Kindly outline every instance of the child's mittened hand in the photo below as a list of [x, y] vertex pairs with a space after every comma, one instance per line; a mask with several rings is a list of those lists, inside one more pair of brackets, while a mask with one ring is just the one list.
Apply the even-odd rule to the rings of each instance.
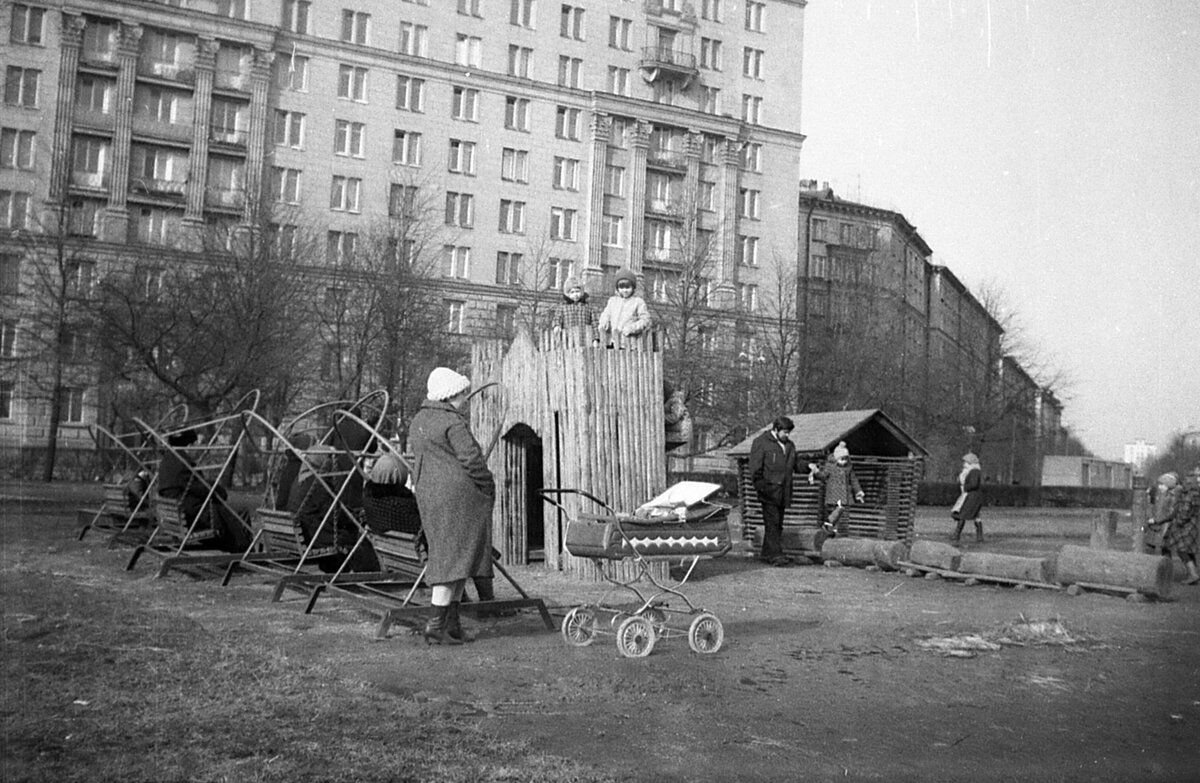
[[865, 493], [861, 491], [858, 491], [855, 496], [858, 503], [864, 502], [865, 497]]

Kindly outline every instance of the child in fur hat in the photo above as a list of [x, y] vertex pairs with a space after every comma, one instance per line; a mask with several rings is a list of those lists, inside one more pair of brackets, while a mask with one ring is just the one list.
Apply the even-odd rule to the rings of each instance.
[[614, 279], [616, 293], [610, 297], [599, 319], [598, 328], [604, 335], [606, 344], [611, 345], [615, 338], [639, 336], [652, 323], [645, 301], [634, 293], [636, 286], [636, 276], [630, 269], [620, 269]]
[[551, 332], [558, 333], [564, 330], [579, 330], [592, 337], [596, 323], [596, 315], [595, 310], [588, 300], [588, 296], [580, 280], [575, 277], [568, 277], [564, 282], [562, 288], [563, 300], [553, 308], [550, 318]]
[[827, 460], [824, 468], [819, 468], [816, 463], [809, 463], [809, 484], [819, 480], [823, 482], [822, 516], [823, 521], [822, 526], [826, 533], [833, 535], [844, 532], [844, 525], [840, 524], [846, 509], [853, 502], [864, 503], [865, 495], [858, 479], [849, 463], [850, 453], [844, 441], [838, 443]]

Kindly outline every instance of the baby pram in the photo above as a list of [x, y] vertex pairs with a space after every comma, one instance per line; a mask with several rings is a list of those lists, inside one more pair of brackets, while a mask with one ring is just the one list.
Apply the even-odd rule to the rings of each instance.
[[[544, 499], [567, 511], [552, 495], [576, 493], [604, 507], [606, 514], [579, 514], [575, 519], [568, 517], [564, 544], [570, 555], [592, 559], [603, 578], [613, 586], [595, 603], [576, 606], [567, 613], [560, 628], [565, 641], [572, 646], [588, 646], [599, 633], [614, 633], [618, 649], [625, 657], [644, 657], [650, 653], [658, 639], [687, 635], [691, 650], [703, 654], [718, 652], [725, 638], [721, 622], [715, 615], [694, 605], [681, 590], [702, 557], [722, 556], [732, 547], [727, 519], [729, 507], [709, 499], [721, 488], [718, 484], [685, 481], [677, 483], [630, 514], [617, 513], [599, 499], [582, 490], [542, 489]], [[656, 576], [651, 564], [665, 559], [687, 563], [686, 574], [672, 587]], [[628, 560], [636, 564], [636, 576], [623, 580], [614, 576], [613, 562]], [[630, 592], [636, 602], [609, 603], [610, 596]], [[672, 608], [665, 599], [671, 595], [681, 600], [687, 609]]]

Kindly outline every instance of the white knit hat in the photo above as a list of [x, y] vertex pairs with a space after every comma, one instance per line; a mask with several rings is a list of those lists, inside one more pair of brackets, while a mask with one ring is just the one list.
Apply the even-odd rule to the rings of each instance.
[[427, 396], [430, 400], [441, 401], [449, 399], [470, 388], [471, 382], [468, 378], [448, 368], [438, 367], [430, 373], [427, 383]]
[[844, 459], [849, 459], [850, 453], [844, 441], [840, 441], [835, 447], [833, 451], [833, 455], [836, 460], [846, 458]]

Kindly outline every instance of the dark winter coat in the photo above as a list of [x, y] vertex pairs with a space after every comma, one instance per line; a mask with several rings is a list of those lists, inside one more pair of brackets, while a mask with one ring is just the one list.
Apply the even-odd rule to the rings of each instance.
[[816, 471], [813, 476], [823, 482], [823, 496], [822, 505], [828, 507], [835, 507], [839, 502], [844, 506], [850, 506], [856, 499], [858, 494], [863, 491], [858, 479], [849, 463], [840, 466], [831, 456], [823, 468]]
[[469, 430], [466, 417], [449, 402], [426, 400], [412, 421], [409, 433], [409, 446], [414, 456], [413, 480], [421, 521], [429, 544], [429, 557], [426, 581], [430, 584], [443, 584], [470, 577], [489, 577], [493, 576], [491, 532], [492, 510], [495, 498], [494, 478], [486, 463], [480, 446]]
[[966, 521], [974, 520], [978, 517], [984, 502], [982, 487], [982, 475], [980, 467], [974, 466], [960, 480], [962, 499], [961, 504], [957, 504], [957, 511], [951, 514], [954, 519]]
[[790, 440], [786, 440], [781, 444], [774, 436], [770, 429], [757, 437], [752, 443], [748, 467], [750, 477], [761, 501], [770, 502], [784, 509], [791, 503], [793, 491], [793, 480], [797, 462], [797, 457], [794, 444]]

